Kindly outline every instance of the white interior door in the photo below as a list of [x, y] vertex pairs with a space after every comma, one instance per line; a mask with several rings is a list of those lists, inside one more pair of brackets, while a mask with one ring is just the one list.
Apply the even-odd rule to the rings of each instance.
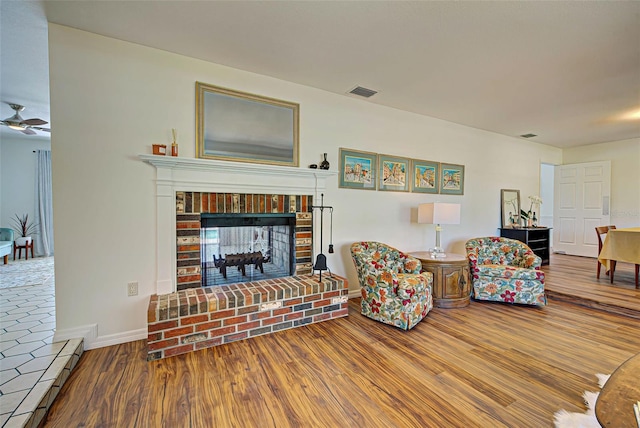
[[554, 218], [553, 251], [567, 254], [594, 257], [598, 256], [598, 244], [595, 227], [609, 224], [610, 218], [610, 184], [611, 166], [610, 161], [593, 162], [555, 166], [554, 187]]

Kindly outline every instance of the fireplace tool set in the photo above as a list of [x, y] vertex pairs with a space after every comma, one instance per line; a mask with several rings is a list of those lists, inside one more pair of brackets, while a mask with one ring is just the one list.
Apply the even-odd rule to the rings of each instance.
[[322, 271], [328, 270], [331, 277], [331, 272], [327, 265], [326, 256], [322, 253], [323, 243], [323, 215], [325, 209], [329, 210], [330, 214], [330, 243], [328, 249], [328, 253], [333, 253], [334, 249], [332, 241], [332, 222], [333, 206], [324, 206], [324, 194], [321, 194], [321, 206], [312, 206], [311, 209], [320, 209], [320, 253], [316, 256], [316, 261], [313, 267], [313, 271], [319, 271], [319, 281], [322, 282]]

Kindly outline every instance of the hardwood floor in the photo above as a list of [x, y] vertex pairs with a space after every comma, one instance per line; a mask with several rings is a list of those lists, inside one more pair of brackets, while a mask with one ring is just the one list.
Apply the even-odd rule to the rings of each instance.
[[602, 271], [599, 279], [596, 278], [596, 262], [594, 258], [561, 255], [553, 255], [551, 259], [551, 265], [543, 267], [546, 273], [546, 293], [556, 302], [560, 300], [585, 306], [625, 315], [640, 319], [640, 289], [635, 288], [635, 276], [634, 265], [629, 263], [617, 263], [614, 279], [614, 284], [610, 284], [610, 278]]
[[[547, 268], [547, 289], [563, 297], [542, 308], [516, 306], [473, 301], [469, 307], [458, 309], [434, 309], [418, 326], [407, 332], [371, 320], [359, 315], [359, 301], [352, 298], [348, 317], [147, 363], [145, 341], [86, 351], [49, 412], [45, 427], [352, 427], [551, 427], [556, 410], [584, 411], [582, 392], [597, 389], [596, 373], [611, 373], [619, 364], [640, 351], [640, 326], [637, 318], [604, 311], [611, 300], [633, 300], [626, 312], [640, 311], [640, 290], [633, 289], [633, 270], [628, 276], [621, 264], [616, 272], [616, 286], [610, 286], [607, 277], [595, 280], [595, 260], [555, 255]], [[598, 309], [567, 303], [567, 290], [574, 288], [590, 299], [596, 295], [606, 304]]]

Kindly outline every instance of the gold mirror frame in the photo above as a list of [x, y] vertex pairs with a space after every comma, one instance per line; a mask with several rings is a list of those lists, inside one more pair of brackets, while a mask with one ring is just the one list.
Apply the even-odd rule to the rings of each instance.
[[520, 191], [512, 189], [501, 189], [501, 220], [502, 228], [509, 228], [520, 227]]
[[299, 166], [299, 104], [238, 91], [207, 84], [196, 81], [196, 153], [198, 158], [211, 159], [289, 166]]

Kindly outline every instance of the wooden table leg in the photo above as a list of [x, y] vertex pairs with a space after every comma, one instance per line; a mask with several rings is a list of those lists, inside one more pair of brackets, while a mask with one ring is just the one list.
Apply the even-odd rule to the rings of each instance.
[[614, 280], [614, 274], [615, 270], [616, 262], [615, 260], [611, 260], [610, 263], [610, 271], [609, 269], [610, 275], [610, 283], [612, 284]]

